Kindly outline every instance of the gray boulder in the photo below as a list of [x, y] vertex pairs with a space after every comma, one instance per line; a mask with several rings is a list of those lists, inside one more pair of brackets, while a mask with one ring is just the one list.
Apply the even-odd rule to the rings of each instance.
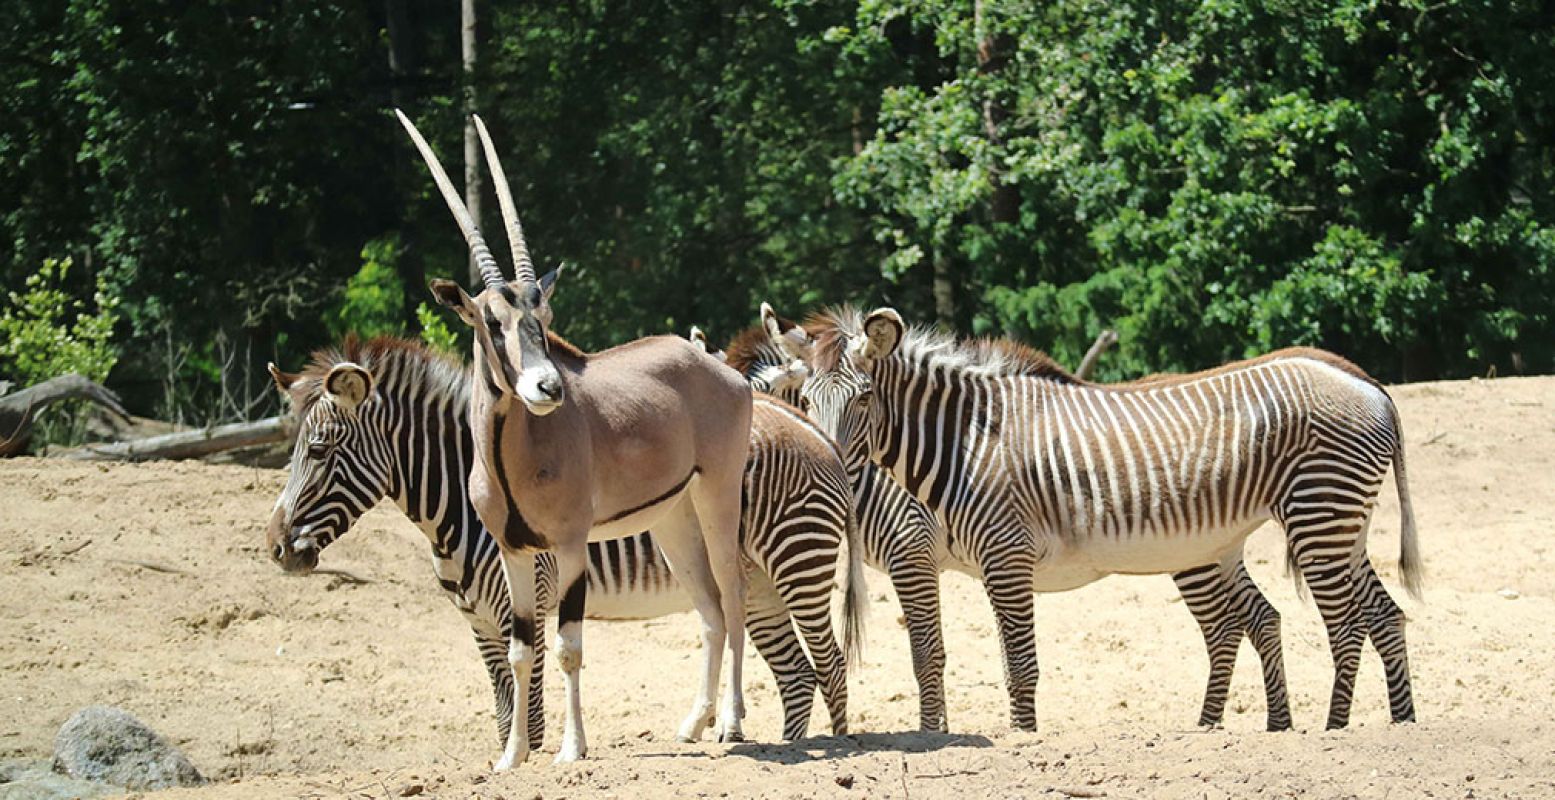
[[103, 782], [135, 790], [149, 790], [202, 784], [204, 780], [196, 768], [177, 748], [127, 712], [113, 707], [91, 706], [79, 710], [66, 721], [56, 736], [53, 769], [77, 779]]

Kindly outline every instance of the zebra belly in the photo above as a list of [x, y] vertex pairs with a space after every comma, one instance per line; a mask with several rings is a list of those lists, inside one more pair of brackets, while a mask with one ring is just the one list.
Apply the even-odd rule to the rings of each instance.
[[592, 619], [615, 620], [644, 620], [692, 610], [693, 605], [688, 594], [675, 585], [666, 591], [631, 589], [612, 591], [596, 591], [592, 584], [586, 601], [586, 616]]
[[[1239, 550], [1248, 535], [1262, 523], [1262, 519], [1237, 521], [1214, 529], [1125, 537], [1110, 535], [1092, 535], [1070, 546], [1055, 566], [1061, 571], [1077, 574], [1089, 569], [1098, 578], [1111, 574], [1155, 574], [1170, 573], [1223, 561], [1227, 554]], [[1037, 567], [1040, 573], [1047, 568], [1045, 562]]]

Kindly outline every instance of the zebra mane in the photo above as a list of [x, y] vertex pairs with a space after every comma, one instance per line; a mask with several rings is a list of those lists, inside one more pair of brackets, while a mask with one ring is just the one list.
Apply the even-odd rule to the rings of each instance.
[[[734, 337], [724, 351], [726, 363], [732, 368], [744, 375], [748, 374], [751, 367], [760, 364], [781, 363], [786, 360], [782, 351], [772, 342], [762, 325], [754, 325], [743, 330]], [[785, 331], [795, 326], [793, 322], [779, 317], [779, 322]]]
[[[925, 326], [911, 326], [906, 332], [893, 357], [930, 369], [951, 369], [969, 371], [988, 376], [1023, 376], [1049, 378], [1064, 383], [1083, 383], [1044, 352], [1021, 343], [1006, 339], [984, 338], [961, 340], [952, 335]], [[811, 315], [804, 323], [805, 330], [814, 340], [814, 358], [816, 370], [832, 370], [845, 354], [850, 342], [863, 335], [863, 314], [854, 306], [829, 307]]]
[[358, 364], [371, 372], [377, 392], [399, 396], [414, 394], [423, 401], [438, 404], [448, 400], [462, 411], [468, 397], [469, 379], [467, 366], [451, 356], [432, 350], [420, 342], [397, 337], [375, 337], [363, 340], [354, 334], [349, 334], [340, 345], [314, 351], [310, 361], [290, 390], [298, 416], [302, 418], [322, 395], [323, 380], [334, 366], [347, 362]]

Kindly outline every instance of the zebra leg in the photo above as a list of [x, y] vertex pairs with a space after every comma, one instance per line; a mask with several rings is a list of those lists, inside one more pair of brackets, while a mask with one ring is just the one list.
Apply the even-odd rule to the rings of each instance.
[[509, 588], [512, 617], [512, 628], [508, 654], [508, 660], [513, 682], [513, 705], [504, 753], [494, 767], [497, 771], [505, 771], [525, 762], [529, 753], [529, 737], [526, 730], [521, 735], [518, 720], [528, 720], [532, 669], [535, 661], [535, 560], [532, 553], [503, 551], [501, 553], [503, 569]]
[[1334, 666], [1334, 680], [1326, 728], [1331, 730], [1346, 727], [1348, 721], [1362, 646], [1366, 635], [1365, 619], [1355, 593], [1354, 568], [1351, 559], [1360, 525], [1358, 520], [1350, 527], [1326, 514], [1308, 514], [1302, 525], [1287, 524], [1287, 532], [1298, 567], [1301, 571], [1325, 624]]
[[1244, 631], [1251, 639], [1261, 663], [1266, 696], [1267, 720], [1266, 729], [1271, 732], [1291, 730], [1292, 724], [1283, 659], [1280, 613], [1261, 591], [1246, 570], [1245, 561], [1239, 559], [1232, 577], [1234, 603], [1241, 611]]
[[[833, 633], [830, 603], [833, 581], [832, 567], [837, 561], [837, 549], [834, 545], [823, 552], [818, 545], [810, 557], [789, 565], [795, 569], [786, 571], [779, 565], [773, 565], [774, 574], [771, 579], [795, 625], [804, 639], [814, 663], [814, 671], [830, 714], [832, 734], [840, 736], [848, 734], [847, 707], [848, 694], [846, 661]], [[819, 574], [804, 571], [816, 556], [822, 556], [827, 568]]]
[[1010, 698], [1012, 723], [1015, 728], [1026, 731], [1036, 731], [1035, 694], [1039, 673], [1035, 644], [1033, 576], [1029, 563], [1002, 563], [996, 566], [984, 566], [985, 585], [995, 613], [1000, 635], [1007, 689]]
[[535, 656], [531, 679], [528, 726], [531, 749], [538, 749], [543, 745], [545, 724], [543, 694], [544, 682], [544, 659], [546, 654], [545, 633], [547, 616], [550, 609], [555, 607], [557, 594], [554, 558], [548, 554], [541, 553], [535, 557], [536, 581], [536, 599], [534, 648]]
[[920, 731], [948, 732], [944, 686], [946, 655], [941, 624], [938, 571], [930, 556], [926, 555], [891, 562], [888, 572], [906, 620], [915, 678], [918, 685], [920, 712]]
[[1414, 722], [1415, 718], [1405, 636], [1405, 616], [1378, 577], [1369, 559], [1360, 564], [1356, 572], [1357, 595], [1367, 614], [1369, 637], [1382, 660], [1387, 683], [1392, 722]]
[[1241, 620], [1236, 613], [1231, 601], [1232, 586], [1228, 580], [1227, 569], [1219, 564], [1211, 564], [1176, 573], [1172, 576], [1186, 605], [1201, 629], [1209, 659], [1209, 674], [1199, 721], [1201, 727], [1212, 728], [1220, 726], [1243, 630]]
[[586, 542], [580, 539], [574, 546], [558, 548], [556, 562], [557, 587], [563, 587], [558, 609], [557, 651], [556, 658], [565, 680], [566, 711], [562, 743], [555, 759], [556, 763], [572, 762], [585, 757], [588, 751], [582, 716], [579, 674], [583, 662], [582, 625], [585, 610], [587, 583], [586, 572], [588, 556]]
[[816, 681], [815, 673], [803, 650], [787, 609], [771, 580], [765, 573], [753, 569], [748, 573], [747, 628], [753, 643], [773, 673], [784, 709], [783, 739], [791, 741], [802, 738], [807, 734]]

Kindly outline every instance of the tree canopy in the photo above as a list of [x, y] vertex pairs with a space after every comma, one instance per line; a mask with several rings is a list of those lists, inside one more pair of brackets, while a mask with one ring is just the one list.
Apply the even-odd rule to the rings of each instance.
[[[762, 299], [793, 316], [827, 303], [894, 304], [910, 319], [979, 334], [1014, 336], [1073, 364], [1104, 326], [1122, 335], [1100, 377], [1197, 368], [1297, 343], [1332, 348], [1385, 380], [1555, 371], [1555, 10], [1526, 0], [1274, 2], [756, 0], [703, 3], [586, 1], [564, 5], [477, 2], [480, 53], [474, 94], [502, 153], [539, 266], [569, 265], [556, 294], [556, 330], [590, 349], [699, 324], [720, 339], [751, 323]], [[0, 81], [9, 86], [0, 131], [0, 266], [9, 316], [17, 317], [29, 279], [46, 269], [83, 318], [108, 319], [118, 351], [108, 381], [136, 411], [205, 421], [254, 413], [269, 400], [263, 362], [292, 366], [346, 330], [450, 336], [424, 288], [428, 277], [465, 275], [465, 247], [390, 109], [403, 106], [459, 175], [464, 90], [457, 5], [407, 3], [19, 0], [0, 23]], [[0, 347], [0, 379], [47, 359]], [[501, 230], [489, 201], [484, 227], [502, 253]]]

